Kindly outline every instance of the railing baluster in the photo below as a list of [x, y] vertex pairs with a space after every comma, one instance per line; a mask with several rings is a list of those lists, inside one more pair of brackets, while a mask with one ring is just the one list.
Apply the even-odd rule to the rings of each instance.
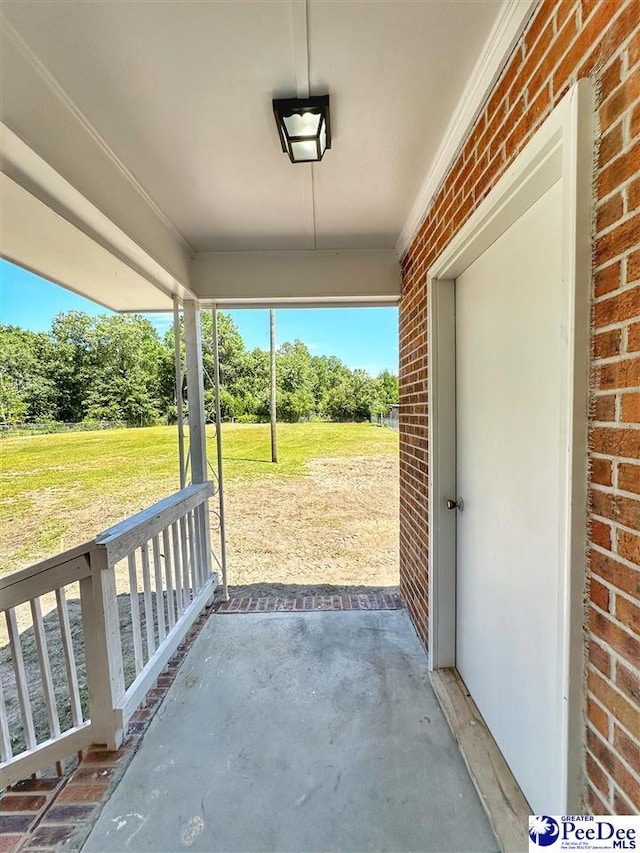
[[200, 521], [198, 509], [193, 511], [192, 531], [193, 529], [193, 548], [195, 560], [195, 570], [197, 581], [196, 587], [199, 592], [202, 585], [202, 574], [201, 551]]
[[210, 539], [208, 503], [206, 500], [197, 510], [199, 522], [199, 531], [198, 540], [200, 547], [201, 585], [204, 586], [208, 579], [210, 572]]
[[188, 538], [191, 569], [192, 586], [193, 592], [193, 597], [195, 597], [199, 588], [198, 577], [198, 570], [195, 547], [195, 532], [194, 515], [193, 511], [190, 511], [187, 516], [188, 526]]
[[30, 601], [30, 606], [32, 617], [37, 654], [39, 661], [42, 684], [51, 738], [60, 734], [60, 725], [56, 703], [47, 644], [44, 627], [40, 600], [38, 596]]
[[0, 681], [0, 752], [2, 761], [7, 761], [13, 757], [9, 726], [6, 711], [3, 688], [1, 678]]
[[184, 607], [187, 608], [191, 599], [190, 580], [190, 572], [188, 552], [187, 533], [187, 521], [185, 516], [182, 516], [179, 521], [180, 531], [180, 539], [182, 559], [183, 576], [184, 602]]
[[156, 608], [158, 624], [159, 645], [164, 640], [166, 633], [164, 606], [164, 588], [159, 543], [159, 539], [157, 535], [152, 537], [156, 596]]
[[194, 517], [195, 537], [194, 546], [196, 554], [196, 558], [198, 575], [198, 586], [200, 590], [204, 583], [205, 578], [204, 557], [202, 545], [203, 539], [203, 529], [201, 511], [201, 506], [194, 511]]
[[179, 531], [177, 521], [171, 525], [171, 535], [173, 547], [175, 574], [176, 604], [178, 618], [180, 617], [184, 609], [183, 603], [184, 591], [183, 587], [182, 574], [180, 550], [180, 542]]
[[146, 634], [148, 658], [152, 656], [156, 647], [154, 621], [151, 590], [148, 548], [148, 544], [144, 543], [141, 547], [141, 554], [143, 574], [144, 605], [146, 628]]
[[168, 528], [164, 528], [162, 532], [163, 547], [165, 567], [166, 582], [167, 590], [167, 603], [168, 625], [170, 631], [175, 624], [175, 606], [173, 586], [171, 553]]
[[64, 587], [55, 591], [65, 667], [69, 692], [72, 721], [74, 726], [80, 725], [83, 720], [76, 665], [71, 633], [66, 597]]
[[204, 503], [202, 509], [202, 514], [204, 526], [203, 537], [202, 539], [204, 552], [203, 557], [203, 573], [204, 581], [208, 581], [211, 574], [213, 574], [211, 538], [211, 529], [210, 525], [211, 519], [210, 515], [209, 500], [207, 499]]
[[143, 658], [140, 618], [140, 607], [138, 589], [137, 577], [136, 556], [135, 551], [128, 555], [128, 564], [130, 591], [130, 603], [132, 623], [132, 632], [134, 652], [134, 657], [136, 676], [141, 671], [144, 665]]
[[27, 749], [34, 749], [37, 745], [31, 706], [28, 689], [28, 684], [16, 616], [15, 608], [9, 608], [6, 612], [6, 620], [12, 657], [15, 671], [17, 692], [22, 716], [22, 722]]

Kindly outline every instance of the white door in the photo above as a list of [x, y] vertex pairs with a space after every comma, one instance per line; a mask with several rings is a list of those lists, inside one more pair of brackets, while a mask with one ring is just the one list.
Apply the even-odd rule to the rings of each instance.
[[456, 666], [535, 814], [560, 812], [562, 797], [560, 762], [562, 713], [560, 635], [561, 612], [560, 587], [560, 466], [564, 451], [559, 445], [562, 390], [559, 366], [562, 345], [561, 228], [561, 182], [556, 183], [456, 280], [456, 341], [457, 495], [463, 498], [463, 509], [457, 512], [456, 625]]

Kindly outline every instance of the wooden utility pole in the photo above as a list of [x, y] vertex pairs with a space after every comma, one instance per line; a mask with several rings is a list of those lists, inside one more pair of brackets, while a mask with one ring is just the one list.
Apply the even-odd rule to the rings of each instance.
[[277, 464], [276, 423], [276, 417], [277, 413], [276, 404], [276, 340], [275, 317], [275, 310], [270, 308], [270, 409], [271, 431], [271, 446], [272, 462]]

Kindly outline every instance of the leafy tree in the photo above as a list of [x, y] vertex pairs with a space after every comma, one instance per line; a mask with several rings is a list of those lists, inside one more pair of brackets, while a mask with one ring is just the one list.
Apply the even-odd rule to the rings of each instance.
[[0, 421], [6, 423], [17, 423], [23, 421], [36, 421], [51, 420], [55, 418], [57, 389], [50, 376], [51, 343], [47, 335], [21, 329], [15, 326], [0, 325]]
[[233, 387], [234, 392], [242, 397], [244, 408], [243, 414], [252, 414], [265, 421], [269, 419], [269, 386], [270, 374], [269, 355], [268, 351], [256, 348], [249, 353], [244, 358], [242, 374]]
[[112, 420], [123, 421], [130, 425], [148, 425], [156, 422], [160, 413], [160, 386], [159, 369], [162, 346], [152, 324], [138, 315], [117, 315], [98, 318], [93, 329], [93, 345], [89, 360], [91, 364], [86, 416], [89, 420]]
[[57, 420], [75, 422], [85, 419], [87, 407], [87, 397], [91, 381], [91, 353], [93, 346], [93, 322], [90, 316], [80, 311], [71, 311], [58, 314], [53, 320], [51, 336], [52, 340], [52, 356], [50, 366], [52, 380], [57, 390]]
[[385, 369], [377, 378], [381, 402], [387, 407], [399, 403], [399, 384], [397, 375]]
[[296, 339], [293, 343], [284, 343], [278, 350], [276, 358], [276, 371], [278, 387], [277, 402], [277, 411], [279, 419], [287, 421], [298, 421], [313, 414], [315, 407], [315, 401], [314, 388], [316, 384], [309, 351], [305, 344]]
[[[230, 316], [218, 311], [218, 334], [219, 368], [221, 385], [233, 396], [235, 387], [242, 378], [246, 352], [243, 340], [236, 325]], [[159, 383], [162, 406], [165, 412], [175, 409], [174, 331], [172, 327], [166, 334], [164, 340], [164, 351], [160, 357], [159, 370]], [[214, 379], [214, 368], [211, 311], [202, 311], [200, 315], [201, 335], [205, 389], [212, 387]], [[208, 420], [215, 420], [215, 407], [212, 393], [204, 403]], [[223, 417], [236, 417], [230, 412], [233, 408], [230, 401], [221, 396], [221, 406], [223, 410]], [[180, 322], [181, 356], [183, 367], [186, 361], [183, 318]], [[183, 389], [186, 410], [186, 378]]]
[[[243, 360], [246, 354], [244, 342], [235, 323], [229, 315], [219, 311], [217, 324], [220, 380], [222, 385], [229, 387], [235, 383], [242, 374]], [[203, 361], [203, 367], [208, 378], [212, 383], [214, 376], [213, 344], [212, 333], [212, 315], [210, 311], [201, 311], [200, 318]], [[174, 336], [170, 333], [172, 342]]]
[[[106, 315], [93, 318], [81, 311], [71, 311], [55, 316], [50, 334], [26, 331], [14, 326], [0, 326], [0, 421], [7, 423], [53, 419], [76, 422], [85, 419], [122, 421], [132, 425], [150, 424], [161, 418], [173, 423], [176, 418], [173, 329], [161, 341], [151, 322], [138, 315]], [[307, 345], [297, 340], [282, 344], [277, 353], [277, 409], [280, 420], [296, 421], [315, 415], [339, 420], [366, 419], [374, 412], [382, 412], [398, 400], [398, 379], [387, 370], [374, 379], [363, 370], [351, 370], [336, 356], [311, 356]], [[269, 420], [269, 353], [258, 348], [248, 352], [237, 327], [229, 315], [219, 311], [218, 316], [222, 417]], [[215, 419], [215, 399], [211, 388], [214, 376], [211, 312], [201, 312], [203, 363], [205, 374], [205, 409], [209, 422]], [[187, 410], [186, 382], [182, 390], [185, 414]]]
[[26, 401], [11, 381], [4, 375], [0, 375], [0, 422], [5, 425], [22, 423], [26, 421], [28, 408]]
[[374, 381], [373, 388], [373, 399], [371, 403], [371, 414], [383, 414], [387, 412], [390, 405], [397, 404], [399, 399], [399, 392], [398, 377], [385, 369]]

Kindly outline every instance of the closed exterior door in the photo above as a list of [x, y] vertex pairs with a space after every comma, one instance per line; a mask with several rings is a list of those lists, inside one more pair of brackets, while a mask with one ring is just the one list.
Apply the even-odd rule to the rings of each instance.
[[563, 608], [560, 578], [561, 555], [560, 474], [565, 448], [560, 446], [563, 388], [559, 367], [563, 339], [561, 271], [561, 182], [556, 183], [456, 280], [456, 343], [457, 495], [463, 499], [463, 509], [457, 512], [456, 589], [456, 666], [534, 812], [557, 814], [562, 800], [560, 761], [562, 717], [560, 628]]

